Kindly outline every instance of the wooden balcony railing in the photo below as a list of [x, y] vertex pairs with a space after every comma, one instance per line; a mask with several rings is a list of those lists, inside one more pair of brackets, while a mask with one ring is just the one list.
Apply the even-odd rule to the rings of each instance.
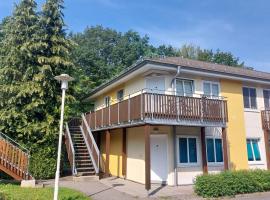
[[29, 174], [28, 170], [29, 164], [30, 155], [28, 151], [28, 150], [21, 146], [13, 140], [6, 135], [2, 133], [0, 133], [0, 170], [3, 171], [8, 174], [12, 177], [17, 180], [26, 180], [34, 178]]
[[270, 110], [264, 110], [261, 112], [262, 116], [262, 123], [263, 129], [268, 130], [270, 130]]
[[143, 122], [151, 123], [152, 122], [163, 124], [171, 124], [169, 123], [178, 124], [192, 124], [201, 125], [212, 124], [224, 126], [228, 120], [227, 113], [227, 101], [218, 99], [210, 99], [206, 97], [192, 97], [160, 94], [154, 93], [148, 93], [146, 92], [111, 105], [93, 112], [86, 113], [86, 119], [89, 125], [92, 130], [121, 125]]

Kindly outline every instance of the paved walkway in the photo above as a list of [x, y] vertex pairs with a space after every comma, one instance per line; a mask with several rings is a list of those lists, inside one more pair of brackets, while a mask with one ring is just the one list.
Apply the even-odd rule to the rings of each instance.
[[[113, 177], [103, 179], [99, 181], [95, 180], [79, 181], [73, 181], [72, 177], [60, 178], [60, 186], [74, 189], [82, 192], [94, 200], [134, 200], [141, 199], [145, 200], [150, 198], [150, 199], [173, 200], [200, 200], [204, 199], [197, 196], [193, 193], [192, 186], [185, 186], [173, 187], [167, 186], [161, 187], [157, 185], [152, 185], [152, 189], [149, 193], [150, 197], [148, 198], [148, 195], [144, 188], [144, 185], [121, 179]], [[245, 195], [241, 195], [234, 198], [225, 198], [223, 199], [252, 200], [270, 200], [270, 192], [268, 193], [262, 193]], [[54, 184], [53, 180], [43, 182], [47, 186], [53, 186]]]

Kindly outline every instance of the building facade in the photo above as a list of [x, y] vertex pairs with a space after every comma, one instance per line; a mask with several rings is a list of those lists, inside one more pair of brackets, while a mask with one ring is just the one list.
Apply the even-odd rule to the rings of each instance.
[[151, 183], [161, 183], [171, 185], [181, 185], [192, 184], [197, 176], [204, 173], [216, 173], [226, 170], [259, 169], [269, 169], [269, 118], [270, 92], [270, 74], [251, 70], [173, 57], [169, 58], [148, 59], [137, 63], [115, 78], [92, 91], [87, 100], [95, 103], [95, 109], [83, 116], [84, 127], [92, 136], [100, 152], [99, 169], [107, 175], [117, 176], [141, 183], [146, 185], [146, 189], [150, 188]]

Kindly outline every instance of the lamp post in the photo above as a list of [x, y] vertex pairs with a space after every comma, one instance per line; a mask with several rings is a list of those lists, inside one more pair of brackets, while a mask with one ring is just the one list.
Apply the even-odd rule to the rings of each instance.
[[57, 200], [58, 198], [59, 183], [60, 169], [61, 150], [62, 142], [63, 127], [64, 113], [65, 94], [65, 93], [68, 88], [68, 82], [73, 80], [75, 79], [66, 74], [61, 74], [60, 76], [56, 76], [55, 79], [61, 82], [62, 96], [61, 110], [60, 125], [59, 139], [58, 146], [57, 164], [57, 167], [55, 177], [54, 197], [54, 200]]

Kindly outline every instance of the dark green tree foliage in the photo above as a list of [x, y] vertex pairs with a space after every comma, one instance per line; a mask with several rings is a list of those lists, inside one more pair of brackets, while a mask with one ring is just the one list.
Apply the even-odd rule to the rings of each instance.
[[[93, 87], [99, 85], [119, 72], [125, 68], [131, 65], [142, 56], [145, 55], [149, 48], [149, 39], [147, 36], [141, 37], [138, 33], [133, 31], [129, 31], [125, 33], [121, 33], [109, 28], [104, 28], [101, 26], [87, 28], [83, 33], [73, 34], [72, 33], [71, 37], [77, 44], [73, 51], [73, 58], [76, 66], [78, 66], [82, 69], [81, 73], [82, 73], [88, 77], [88, 82], [90, 78], [92, 84], [91, 87], [86, 87], [87, 93]], [[87, 79], [82, 79], [86, 82], [87, 82]]]
[[[42, 10], [41, 15], [36, 15], [36, 4], [34, 0], [22, 0], [15, 10], [8, 23], [4, 25], [4, 37], [2, 43], [3, 47], [1, 51], [0, 76], [0, 125], [1, 130], [32, 149], [38, 148], [42, 145], [47, 145], [54, 148], [55, 141], [58, 131], [58, 124], [61, 95], [60, 84], [54, 80], [54, 76], [64, 73], [72, 74], [73, 66], [69, 54], [72, 44], [66, 37], [64, 30], [63, 14], [61, 12], [63, 1], [59, 0], [47, 0]], [[74, 98], [70, 95], [67, 98], [70, 103]], [[67, 106], [67, 114], [71, 109]], [[72, 88], [69, 92], [73, 92]]]
[[213, 50], [203, 49], [202, 49], [198, 46], [197, 46], [190, 44], [188, 45], [183, 45], [179, 50], [179, 55], [183, 57], [184, 58], [194, 59], [197, 60], [209, 62], [220, 64], [237, 67], [244, 67], [244, 62], [240, 62], [238, 57], [236, 57], [230, 52], [223, 52], [218, 49], [217, 51], [213, 52]]
[[40, 130], [42, 119], [42, 114], [40, 108], [45, 103], [42, 97], [44, 92], [40, 84], [35, 80], [35, 76], [39, 71], [37, 43], [38, 39], [38, 30], [40, 29], [38, 25], [38, 17], [36, 14], [36, 3], [32, 0], [22, 0], [20, 4], [16, 6], [13, 15], [3, 27], [3, 31], [4, 35], [1, 43], [0, 78], [0, 129], [14, 138], [20, 140], [25, 144], [31, 144], [31, 141], [41, 139]]

